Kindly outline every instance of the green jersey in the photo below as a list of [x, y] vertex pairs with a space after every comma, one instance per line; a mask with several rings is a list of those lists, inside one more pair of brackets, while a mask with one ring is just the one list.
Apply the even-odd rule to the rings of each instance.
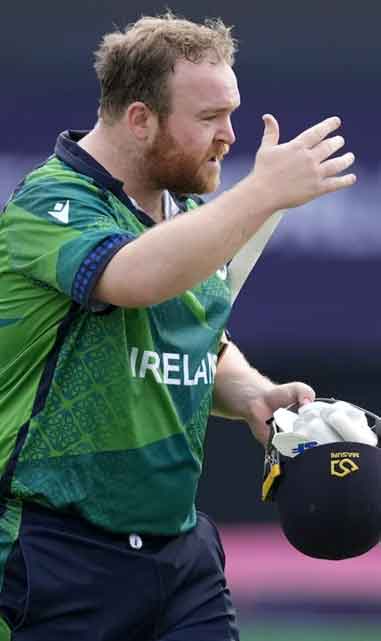
[[[2, 494], [23, 501], [35, 501], [59, 511], [74, 511], [89, 522], [116, 533], [143, 532], [174, 535], [195, 526], [195, 497], [202, 464], [204, 434], [211, 405], [218, 351], [231, 306], [229, 283], [226, 270], [219, 270], [215, 275], [174, 299], [146, 308], [118, 308], [93, 300], [94, 285], [107, 264], [123, 245], [134, 241], [154, 223], [124, 194], [123, 185], [78, 146], [79, 132], [60, 134], [53, 156], [26, 177], [10, 199], [0, 217], [0, 487]], [[176, 199], [185, 216], [198, 205], [197, 199]]]

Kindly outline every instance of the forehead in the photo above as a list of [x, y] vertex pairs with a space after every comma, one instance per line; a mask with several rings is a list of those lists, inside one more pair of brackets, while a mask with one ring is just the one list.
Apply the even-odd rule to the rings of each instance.
[[181, 109], [188, 111], [202, 111], [210, 109], [224, 109], [231, 110], [236, 108], [240, 102], [240, 97], [235, 73], [227, 63], [223, 62], [214, 63], [207, 60], [198, 63], [194, 63], [181, 59], [176, 63], [174, 72], [170, 80], [170, 84], [173, 110]]

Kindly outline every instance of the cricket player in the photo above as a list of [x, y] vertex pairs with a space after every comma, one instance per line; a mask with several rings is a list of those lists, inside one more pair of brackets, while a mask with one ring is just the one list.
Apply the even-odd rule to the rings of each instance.
[[320, 195], [353, 185], [356, 176], [345, 172], [355, 159], [351, 153], [331, 158], [343, 145], [338, 116], [328, 118], [285, 144], [279, 144], [279, 126], [273, 115], [264, 115], [264, 134], [252, 172], [232, 189], [202, 207], [199, 195], [216, 190], [220, 180], [220, 163], [235, 141], [231, 118], [241, 101], [233, 65], [236, 46], [229, 29], [220, 20], [198, 24], [167, 14], [160, 17], [144, 17], [122, 31], [106, 35], [96, 52], [95, 66], [101, 89], [98, 121], [89, 132], [67, 131], [59, 136], [52, 156], [19, 184], [0, 217], [0, 584], [1, 641], [226, 641], [239, 638], [224, 572], [224, 554], [216, 527], [206, 515], [195, 512], [195, 496], [202, 467], [204, 435], [209, 414], [245, 419], [260, 442], [267, 439], [266, 419], [279, 407], [314, 400], [314, 390], [300, 382], [276, 385], [250, 366], [225, 332], [232, 302], [228, 263], [279, 210], [295, 207]]

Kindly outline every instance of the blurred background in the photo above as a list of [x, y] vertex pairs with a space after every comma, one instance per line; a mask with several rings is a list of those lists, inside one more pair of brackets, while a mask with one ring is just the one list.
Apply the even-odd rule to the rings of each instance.
[[[236, 67], [243, 103], [233, 120], [238, 139], [225, 163], [221, 189], [226, 189], [250, 170], [262, 133], [261, 114], [271, 111], [280, 121], [282, 142], [318, 121], [335, 113], [341, 116], [348, 149], [356, 153], [358, 184], [349, 191], [328, 196], [289, 213], [281, 222], [235, 304], [229, 332], [253, 365], [276, 381], [303, 380], [314, 387], [319, 395], [348, 400], [381, 414], [380, 375], [381, 337], [379, 282], [381, 264], [380, 173], [379, 151], [381, 90], [379, 81], [381, 5], [373, 0], [312, 3], [300, 0], [274, 1], [185, 0], [168, 4], [175, 12], [195, 20], [219, 16], [233, 28], [240, 45]], [[351, 561], [327, 562], [308, 559], [291, 548], [279, 530], [275, 505], [260, 503], [263, 454], [243, 424], [211, 418], [207, 441], [205, 470], [198, 497], [199, 507], [211, 514], [220, 526], [227, 552], [227, 570], [245, 641], [379, 640], [381, 616], [380, 548]], [[96, 119], [98, 88], [93, 68], [93, 51], [104, 33], [133, 21], [141, 15], [162, 13], [166, 6], [160, 2], [108, 0], [67, 0], [63, 3], [17, 0], [2, 5], [0, 135], [0, 205], [24, 173], [51, 153], [58, 133], [66, 128], [89, 129]]]

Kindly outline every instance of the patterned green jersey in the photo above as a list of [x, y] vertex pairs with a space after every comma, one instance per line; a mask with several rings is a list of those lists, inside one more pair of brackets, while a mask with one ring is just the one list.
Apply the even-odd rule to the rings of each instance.
[[[148, 308], [126, 309], [105, 305], [91, 297], [98, 277], [115, 253], [126, 243], [132, 242], [154, 222], [136, 207], [123, 191], [123, 185], [76, 144], [82, 134], [69, 131], [58, 138], [54, 156], [26, 177], [0, 215], [0, 492], [16, 499], [35, 501], [59, 511], [74, 511], [93, 524], [117, 533], [138, 532], [174, 534], [195, 526], [194, 500], [201, 468], [204, 433], [210, 408], [219, 344], [230, 310], [230, 292], [225, 270], [174, 299]], [[199, 204], [192, 198], [177, 200], [185, 213]]]

